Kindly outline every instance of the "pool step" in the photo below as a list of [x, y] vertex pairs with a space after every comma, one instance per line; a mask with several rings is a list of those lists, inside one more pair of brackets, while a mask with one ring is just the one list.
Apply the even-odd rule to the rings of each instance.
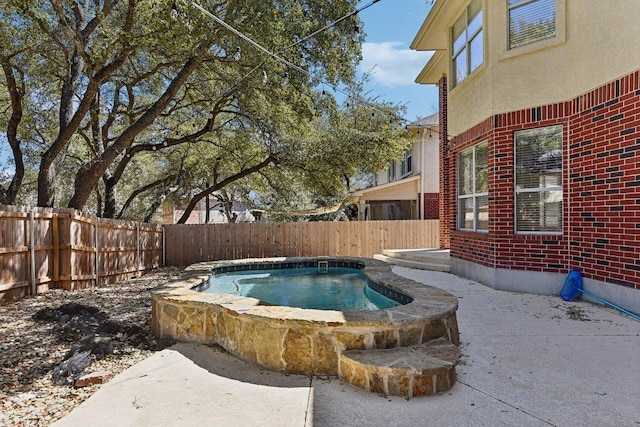
[[343, 380], [369, 391], [386, 395], [409, 397], [432, 395], [449, 390], [455, 384], [455, 367], [460, 357], [460, 351], [458, 347], [452, 344], [446, 338], [438, 338], [427, 343], [415, 346], [389, 349], [357, 350], [344, 351], [339, 357], [339, 370], [338, 374]]
[[450, 272], [450, 267], [449, 250], [433, 249], [415, 249], [411, 250], [384, 250], [382, 254], [375, 254], [374, 258], [391, 264], [410, 268], [444, 272]]

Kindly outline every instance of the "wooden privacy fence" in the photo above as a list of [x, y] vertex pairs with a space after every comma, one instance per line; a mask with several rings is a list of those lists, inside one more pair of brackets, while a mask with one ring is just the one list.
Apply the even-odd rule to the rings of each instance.
[[402, 221], [315, 222], [277, 223], [247, 223], [192, 225], [165, 225], [165, 249], [167, 265], [182, 266], [201, 261], [224, 260], [244, 258], [316, 256], [345, 256], [370, 257], [387, 249], [439, 248], [439, 220], [408, 220]]
[[86, 215], [72, 209], [30, 208], [0, 205], [0, 299], [12, 299], [34, 294], [52, 288], [79, 289], [125, 279], [139, 274], [143, 271], [156, 268], [162, 265], [163, 248], [162, 243], [162, 225], [104, 219]]
[[80, 289], [126, 279], [163, 265], [184, 266], [195, 262], [247, 258], [317, 256], [347, 256], [370, 257], [387, 249], [439, 248], [439, 220], [338, 222], [258, 223], [179, 225], [163, 225], [104, 219], [87, 215], [72, 209], [31, 208], [0, 205], [0, 300], [19, 298], [55, 288]]

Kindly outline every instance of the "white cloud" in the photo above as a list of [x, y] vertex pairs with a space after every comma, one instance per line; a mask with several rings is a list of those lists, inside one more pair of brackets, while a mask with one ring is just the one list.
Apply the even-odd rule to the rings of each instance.
[[362, 47], [363, 59], [357, 69], [362, 73], [370, 73], [370, 77], [373, 83], [388, 87], [395, 87], [415, 84], [414, 82], [416, 77], [429, 60], [432, 54], [431, 52], [420, 52], [411, 50], [407, 48], [403, 48], [404, 43], [400, 42], [385, 42], [381, 43], [364, 43]]

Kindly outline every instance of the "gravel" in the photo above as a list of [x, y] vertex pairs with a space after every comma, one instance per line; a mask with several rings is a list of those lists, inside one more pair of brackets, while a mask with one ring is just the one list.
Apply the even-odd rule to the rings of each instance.
[[72, 385], [56, 385], [53, 376], [54, 369], [72, 356], [80, 341], [79, 336], [71, 340], [61, 338], [61, 323], [59, 318], [49, 321], [35, 320], [34, 315], [43, 309], [58, 310], [65, 304], [74, 303], [99, 308], [102, 316], [110, 321], [109, 325], [125, 325], [141, 332], [133, 338], [116, 327], [113, 337], [104, 338], [113, 341], [111, 354], [90, 354], [91, 363], [83, 373], [105, 371], [115, 375], [147, 357], [167, 344], [157, 342], [151, 331], [151, 289], [172, 277], [177, 276], [181, 270], [174, 268], [161, 268], [141, 277], [118, 283], [72, 292], [56, 289], [34, 296], [11, 302], [0, 303], [0, 426], [45, 426], [61, 418], [94, 393], [101, 385], [78, 387]]

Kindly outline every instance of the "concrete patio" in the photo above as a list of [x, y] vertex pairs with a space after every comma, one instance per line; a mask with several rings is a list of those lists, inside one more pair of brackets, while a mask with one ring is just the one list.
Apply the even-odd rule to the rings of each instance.
[[408, 400], [369, 393], [334, 378], [311, 378], [268, 371], [234, 358], [219, 348], [189, 344], [178, 344], [155, 354], [115, 377], [84, 403], [54, 425], [59, 426], [98, 425], [106, 426], [199, 425], [222, 426], [547, 426], [640, 426], [640, 369], [638, 365], [640, 346], [640, 323], [611, 309], [577, 301], [565, 302], [558, 296], [544, 296], [497, 291], [451, 274], [393, 267], [397, 274], [450, 291], [459, 298], [458, 319], [463, 357], [457, 369], [458, 381], [450, 391], [436, 396]]

